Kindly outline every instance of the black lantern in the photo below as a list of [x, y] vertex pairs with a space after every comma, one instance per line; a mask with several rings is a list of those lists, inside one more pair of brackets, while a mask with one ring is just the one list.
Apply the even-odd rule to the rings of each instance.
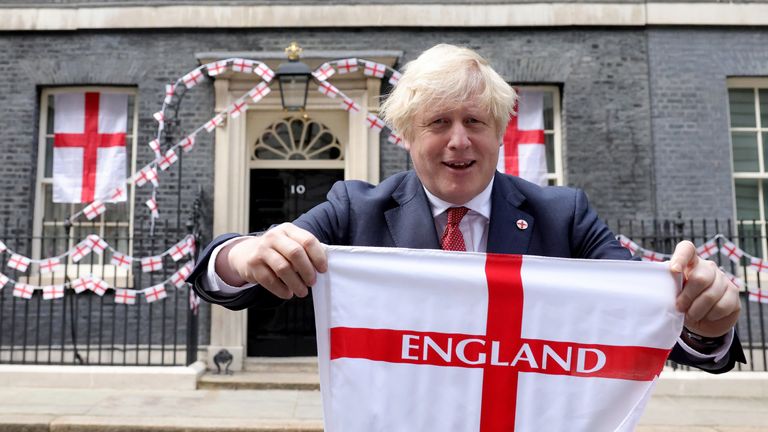
[[309, 67], [298, 59], [302, 50], [296, 42], [292, 42], [285, 50], [289, 60], [287, 63], [280, 64], [276, 72], [280, 88], [281, 100], [283, 108], [288, 111], [301, 111], [305, 108], [308, 90], [308, 86], [311, 78], [311, 71]]

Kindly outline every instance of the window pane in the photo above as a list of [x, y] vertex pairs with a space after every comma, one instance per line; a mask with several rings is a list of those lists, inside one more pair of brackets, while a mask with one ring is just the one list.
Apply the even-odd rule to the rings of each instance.
[[73, 208], [71, 204], [53, 203], [52, 193], [53, 185], [49, 183], [43, 185], [44, 201], [43, 221], [57, 221], [61, 222], [73, 213]]
[[739, 246], [746, 252], [751, 255], [759, 257], [762, 257], [761, 232], [761, 223], [753, 221], [746, 221], [738, 224], [738, 230], [740, 242]]
[[103, 215], [105, 221], [113, 222], [116, 221], [128, 221], [128, 201], [113, 203], [105, 203], [107, 210]]
[[545, 90], [543, 100], [543, 106], [544, 126], [545, 130], [554, 130], [553, 100], [553, 93]]
[[738, 179], [735, 182], [735, 187], [736, 207], [737, 219], [744, 220], [750, 220], [761, 219], [758, 194], [759, 194], [758, 184], [758, 180]]
[[554, 134], [545, 134], [546, 161], [547, 165], [547, 173], [555, 173], [554, 147]]
[[754, 91], [751, 89], [730, 89], [729, 92], [731, 127], [756, 127], [754, 105]]
[[734, 171], [739, 172], [759, 172], [758, 152], [757, 141], [757, 134], [748, 132], [732, 132], [733, 153]]
[[118, 251], [125, 254], [131, 254], [132, 252], [129, 247], [129, 242], [128, 225], [124, 226], [112, 227], [105, 227], [104, 233], [104, 237], [108, 244]]
[[760, 89], [759, 92], [760, 103], [760, 107], [761, 127], [764, 128], [768, 128], [768, 89]]
[[53, 178], [52, 172], [53, 158], [53, 150], [54, 138], [46, 138], [45, 161], [45, 167], [44, 178]]

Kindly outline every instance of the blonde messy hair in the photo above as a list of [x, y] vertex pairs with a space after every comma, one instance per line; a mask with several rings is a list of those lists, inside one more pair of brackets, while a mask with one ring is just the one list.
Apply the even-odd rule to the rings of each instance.
[[429, 107], [446, 106], [454, 106], [465, 101], [471, 97], [478, 97], [481, 106], [487, 107], [489, 113], [494, 120], [494, 124], [498, 137], [502, 136], [514, 107], [517, 96], [513, 88], [508, 84], [495, 72], [484, 58], [470, 49], [447, 44], [439, 44], [425, 51], [417, 58], [406, 65], [403, 74], [398, 83], [380, 108], [380, 116], [409, 142], [414, 136], [413, 122], [415, 114]]

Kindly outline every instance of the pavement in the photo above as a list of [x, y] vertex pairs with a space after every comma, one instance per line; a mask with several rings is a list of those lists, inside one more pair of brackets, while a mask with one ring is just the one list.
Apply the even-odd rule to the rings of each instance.
[[[142, 383], [137, 375], [132, 377], [134, 386], [124, 378], [102, 382], [112, 386], [108, 388], [93, 387], [100, 381], [93, 374], [86, 377], [93, 380], [88, 388], [65, 386], [53, 387], [54, 378], [46, 375], [42, 385], [28, 381], [23, 386], [7, 379], [0, 388], [0, 432], [156, 432], [160, 431], [181, 432], [318, 432], [322, 431], [322, 409], [315, 362], [311, 361], [285, 364], [250, 362], [247, 366], [248, 370], [231, 375], [205, 374], [190, 386], [171, 389], [172, 381], [162, 381], [155, 375], [148, 375], [151, 384]], [[768, 432], [768, 374], [743, 372], [715, 376], [690, 372], [668, 374], [664, 373], [641, 419], [637, 432]], [[72, 383], [73, 377], [69, 377], [59, 383]]]

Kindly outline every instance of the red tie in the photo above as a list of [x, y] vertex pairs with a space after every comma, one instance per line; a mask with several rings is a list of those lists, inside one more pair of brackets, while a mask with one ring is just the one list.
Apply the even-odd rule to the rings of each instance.
[[459, 228], [459, 224], [461, 220], [467, 213], [469, 209], [465, 207], [452, 207], [447, 210], [448, 221], [441, 239], [441, 245], [443, 250], [452, 251], [466, 251], [466, 245], [462, 234]]

